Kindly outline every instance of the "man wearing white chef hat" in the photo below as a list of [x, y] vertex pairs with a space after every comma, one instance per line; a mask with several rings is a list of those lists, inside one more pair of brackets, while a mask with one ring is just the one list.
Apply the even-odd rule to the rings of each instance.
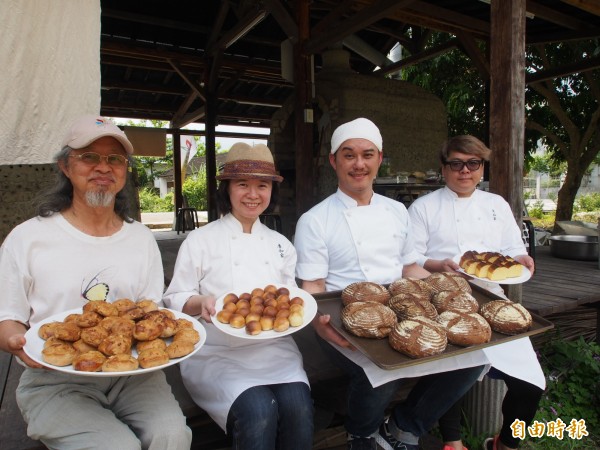
[[[406, 209], [401, 203], [374, 193], [372, 184], [382, 160], [382, 136], [377, 126], [370, 119], [358, 118], [337, 127], [332, 136], [329, 162], [337, 174], [338, 190], [299, 218], [296, 229], [295, 244], [298, 254], [297, 277], [302, 280], [302, 288], [312, 293], [341, 290], [353, 282], [368, 281], [387, 284], [403, 277], [424, 278], [430, 274], [416, 263], [418, 257], [413, 248], [410, 219]], [[361, 353], [353, 350], [348, 342], [329, 325], [329, 315], [316, 317], [313, 324], [323, 348], [350, 376], [347, 417], [345, 425], [348, 436], [348, 448], [353, 450], [382, 448], [391, 449], [417, 450], [419, 437], [426, 433], [443, 413], [472, 386], [482, 372], [483, 358], [479, 355], [464, 355], [446, 358], [442, 362], [424, 363], [394, 370], [382, 370]], [[415, 377], [423, 375], [404, 403], [395, 407], [389, 419], [385, 421], [384, 412], [405, 378]]]
[[[155, 239], [148, 228], [130, 218], [127, 189], [129, 183], [128, 170], [133, 147], [125, 134], [110, 119], [94, 114], [80, 117], [70, 126], [56, 155], [57, 173], [56, 183], [45, 190], [37, 208], [37, 215], [14, 228], [4, 241], [0, 250], [0, 283], [3, 292], [0, 298], [0, 350], [10, 353], [25, 366], [16, 391], [16, 399], [26, 422], [28, 435], [50, 448], [107, 448], [190, 449], [192, 434], [162, 370], [146, 371], [128, 368], [116, 373], [75, 371], [71, 364], [76, 349], [68, 342], [55, 343], [42, 353], [43, 340], [33, 330], [45, 323], [64, 320], [68, 313], [81, 312], [84, 305], [103, 305], [121, 298], [161, 300], [164, 278], [161, 256]], [[94, 351], [92, 362], [103, 362], [104, 356]], [[99, 320], [101, 315], [91, 312]]]
[[[457, 270], [460, 266], [452, 259], [470, 250], [496, 252], [513, 257], [534, 273], [534, 260], [528, 255], [521, 236], [521, 231], [508, 204], [501, 196], [476, 189], [483, 175], [484, 163], [489, 160], [491, 150], [475, 136], [461, 135], [449, 139], [440, 149], [440, 160], [446, 186], [416, 200], [408, 209], [413, 224], [415, 249], [419, 254], [418, 263], [428, 270], [437, 272]], [[488, 375], [505, 380], [508, 390], [502, 403], [503, 423], [499, 435], [485, 441], [486, 450], [516, 449], [521, 439], [512, 435], [511, 424], [518, 419], [528, 426], [533, 420], [545, 386], [545, 378], [529, 337], [482, 349], [493, 367]], [[446, 442], [460, 442], [460, 425], [461, 415], [460, 402], [440, 420], [440, 430]], [[478, 284], [500, 296], [505, 297], [502, 288], [496, 283], [474, 280]]]

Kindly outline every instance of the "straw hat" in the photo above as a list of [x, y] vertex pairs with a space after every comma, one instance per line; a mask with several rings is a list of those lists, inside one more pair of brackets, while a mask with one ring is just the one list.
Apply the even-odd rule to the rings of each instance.
[[232, 146], [227, 154], [222, 171], [217, 177], [217, 180], [238, 179], [255, 179], [270, 180], [280, 182], [284, 179], [276, 171], [273, 157], [269, 148], [263, 144], [259, 144], [252, 146], [242, 142], [238, 142]]

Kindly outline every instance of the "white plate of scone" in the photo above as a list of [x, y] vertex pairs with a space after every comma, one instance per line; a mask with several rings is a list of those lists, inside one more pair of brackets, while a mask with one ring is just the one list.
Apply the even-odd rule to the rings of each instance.
[[266, 286], [259, 286], [228, 292], [216, 300], [216, 314], [212, 318], [213, 324], [220, 330], [229, 335], [246, 339], [273, 339], [291, 334], [301, 329], [311, 322], [317, 311], [317, 305], [313, 296], [307, 292], [295, 286], [290, 286], [270, 284]]
[[496, 252], [486, 252], [468, 251], [463, 254], [455, 256], [453, 259], [460, 267], [459, 271], [479, 280], [501, 284], [519, 284], [525, 282], [531, 278], [531, 274], [530, 270], [509, 256]]
[[[83, 310], [79, 308], [54, 315], [42, 321], [31, 328], [25, 333], [26, 343], [24, 352], [35, 361], [49, 368], [63, 372], [86, 376], [104, 377], [137, 375], [161, 369], [178, 363], [188, 358], [198, 351], [206, 341], [205, 328], [194, 318], [181, 312], [164, 308], [159, 308], [130, 316], [102, 316], [97, 311]], [[101, 306], [103, 314], [108, 302], [101, 301], [95, 306]], [[90, 312], [100, 315], [100, 320]]]

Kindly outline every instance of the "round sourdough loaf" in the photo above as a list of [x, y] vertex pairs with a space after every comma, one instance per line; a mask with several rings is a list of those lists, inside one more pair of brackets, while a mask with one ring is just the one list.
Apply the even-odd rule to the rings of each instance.
[[449, 310], [464, 312], [477, 312], [479, 309], [479, 303], [470, 293], [458, 290], [453, 291], [442, 291], [434, 294], [431, 301], [439, 313]]
[[389, 334], [397, 322], [396, 314], [389, 308], [381, 303], [371, 302], [355, 302], [349, 304], [342, 309], [341, 318], [344, 328], [356, 336], [370, 338], [383, 338], [389, 335]]
[[532, 319], [531, 315], [521, 304], [515, 303], [509, 300], [494, 300], [482, 305], [480, 309], [480, 313], [488, 322], [493, 330], [504, 334], [513, 335], [527, 331], [532, 326]]
[[360, 282], [356, 282], [349, 285], [344, 289], [342, 290], [341, 297], [343, 304], [347, 305], [354, 302], [375, 302], [383, 304], [387, 304], [387, 303], [391, 296], [389, 291], [383, 286], [377, 283], [371, 282], [364, 281]]
[[444, 291], [452, 291], [459, 290], [471, 293], [472, 291], [471, 287], [466, 279], [462, 277], [459, 273], [453, 272], [439, 272], [432, 274], [423, 280], [429, 285], [430, 285], [434, 293]]
[[394, 327], [389, 336], [389, 344], [396, 350], [412, 358], [418, 358], [440, 354], [446, 349], [447, 343], [447, 339], [446, 332], [440, 324], [423, 316], [401, 321]]
[[433, 291], [430, 285], [424, 281], [420, 279], [408, 278], [401, 278], [391, 283], [388, 288], [392, 296], [400, 294], [414, 294], [424, 296], [429, 299], [433, 293]]
[[437, 321], [446, 329], [448, 341], [453, 344], [463, 346], [475, 345], [485, 343], [490, 341], [492, 331], [487, 321], [480, 315], [476, 313], [466, 313], [455, 311], [445, 311], [438, 316]]
[[419, 316], [424, 316], [431, 319], [435, 319], [438, 314], [435, 308], [428, 298], [420, 295], [407, 293], [408, 294], [398, 294], [394, 296], [389, 300], [388, 305], [396, 314], [399, 321]]

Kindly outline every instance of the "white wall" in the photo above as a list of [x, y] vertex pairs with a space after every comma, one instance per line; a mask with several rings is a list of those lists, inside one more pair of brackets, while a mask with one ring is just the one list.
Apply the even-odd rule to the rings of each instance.
[[0, 27], [2, 34], [0, 41], [0, 65], [2, 72], [0, 80], [0, 164], [31, 164], [51, 162], [54, 154], [59, 150], [63, 135], [71, 121], [83, 113], [99, 113], [100, 106], [100, 0], [0, 0]]

